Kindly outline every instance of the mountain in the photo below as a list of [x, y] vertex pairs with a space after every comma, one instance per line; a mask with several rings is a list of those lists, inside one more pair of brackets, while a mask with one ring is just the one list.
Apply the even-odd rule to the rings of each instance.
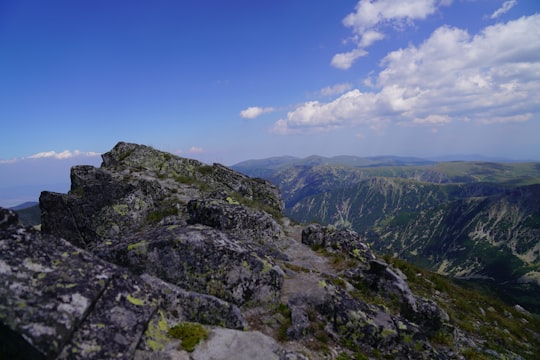
[[290, 156], [274, 157], [256, 160], [249, 160], [235, 164], [231, 168], [235, 170], [249, 175], [253, 177], [263, 177], [270, 176], [276, 171], [293, 166], [309, 167], [321, 165], [341, 165], [355, 167], [375, 167], [401, 165], [423, 165], [434, 164], [435, 162], [419, 158], [411, 157], [384, 156], [366, 157], [349, 156], [345, 155], [332, 157], [325, 157], [314, 155], [304, 158], [299, 158]]
[[16, 206], [10, 208], [10, 209], [15, 211], [22, 210], [33, 207], [39, 204], [38, 202], [27, 202], [20, 204]]
[[[510, 302], [518, 303], [540, 314], [540, 300], [535, 296], [540, 290], [540, 191], [540, 163], [506, 163], [453, 161], [422, 165], [385, 166], [375, 167], [342, 164], [294, 165], [277, 169], [265, 177], [281, 188], [286, 207], [285, 213], [295, 220], [302, 222], [317, 222], [350, 228], [365, 235], [373, 248], [381, 253], [400, 257], [437, 272], [457, 278], [481, 281], [502, 294]], [[243, 171], [249, 174], [249, 168]]]
[[26, 202], [11, 208], [10, 209], [18, 213], [19, 221], [23, 224], [29, 226], [35, 226], [40, 224], [41, 220], [41, 214], [38, 202]]
[[396, 358], [401, 359], [517, 358], [534, 359], [540, 344], [540, 320], [519, 306], [510, 306], [396, 258], [376, 256], [364, 236], [350, 230], [311, 224], [303, 227], [283, 216], [284, 204], [278, 188], [266, 180], [251, 178], [219, 164], [207, 165], [137, 144], [119, 143], [109, 152], [104, 154], [102, 167], [76, 166], [71, 169], [71, 189], [67, 194], [44, 191], [41, 195], [42, 231], [21, 225], [14, 210], [0, 209], [0, 354], [0, 359], [280, 359], [284, 360]]
[[366, 237], [352, 230], [315, 224], [299, 225], [283, 216], [284, 204], [278, 187], [265, 180], [250, 177], [218, 164], [207, 165], [137, 144], [119, 143], [103, 157], [102, 167], [76, 166], [71, 169], [71, 189], [67, 194], [44, 191], [41, 195], [42, 231], [19, 224], [16, 212], [0, 208], [0, 359], [262, 359], [299, 360], [392, 358], [403, 359], [521, 358], [535, 360], [540, 343], [540, 319], [519, 306], [510, 306], [470, 288], [391, 256], [378, 257], [367, 243]]

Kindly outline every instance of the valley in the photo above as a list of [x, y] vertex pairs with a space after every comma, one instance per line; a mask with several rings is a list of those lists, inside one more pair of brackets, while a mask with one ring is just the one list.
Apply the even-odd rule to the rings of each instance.
[[232, 167], [251, 176], [261, 175], [281, 188], [286, 207], [285, 213], [294, 220], [304, 223], [314, 222], [353, 230], [365, 235], [371, 245], [377, 252], [410, 261], [427, 269], [488, 289], [511, 303], [517, 303], [540, 314], [540, 302], [535, 295], [540, 289], [540, 163], [501, 163], [472, 161], [430, 162], [419, 159], [388, 157], [369, 158], [341, 157], [332, 158], [310, 157], [303, 159], [284, 158], [280, 163], [278, 158], [241, 163]]

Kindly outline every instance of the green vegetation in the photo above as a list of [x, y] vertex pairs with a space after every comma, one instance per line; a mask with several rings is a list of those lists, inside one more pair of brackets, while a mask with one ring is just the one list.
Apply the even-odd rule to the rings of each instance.
[[202, 175], [208, 175], [212, 174], [214, 170], [213, 166], [209, 165], [204, 165], [199, 167], [198, 166], [197, 171]]
[[268, 213], [276, 220], [281, 219], [283, 215], [276, 209], [266, 204], [259, 200], [255, 199], [250, 199], [236, 192], [232, 192], [226, 200], [230, 203], [236, 203], [244, 205], [255, 209], [262, 210]]
[[195, 348], [201, 341], [206, 340], [208, 336], [208, 331], [201, 324], [197, 323], [186, 322], [182, 322], [169, 329], [169, 335], [174, 338], [181, 340], [181, 348], [189, 352], [193, 352]]
[[173, 205], [171, 205], [166, 207], [156, 210], [153, 211], [148, 214], [146, 221], [150, 224], [156, 223], [160, 221], [167, 216], [173, 216], [178, 215], [178, 208]]
[[285, 320], [280, 324], [278, 329], [277, 332], [277, 339], [280, 341], [284, 341], [288, 340], [287, 331], [287, 330], [291, 325], [292, 322], [291, 317], [291, 311], [289, 307], [285, 304], [281, 303], [279, 303], [276, 308], [276, 313], [281, 314], [281, 315]]
[[537, 163], [527, 162], [529, 163], [506, 163], [484, 162], [474, 162], [459, 161], [455, 162], [445, 162], [437, 163], [432, 169], [446, 175], [454, 182], [489, 182], [516, 185], [527, 185], [540, 183], [540, 169]]
[[[478, 336], [486, 340], [486, 347], [501, 352], [510, 351], [521, 354], [530, 354], [529, 359], [535, 358], [529, 349], [540, 349], [540, 339], [536, 334], [540, 334], [540, 318], [532, 314], [521, 312], [489, 294], [481, 293], [481, 289], [462, 286], [449, 278], [436, 274], [397, 258], [386, 256], [383, 258], [393, 266], [400, 269], [407, 277], [407, 281], [412, 291], [421, 296], [435, 300], [450, 316], [450, 321], [473, 337]], [[444, 332], [436, 332], [430, 339], [434, 345], [452, 346], [453, 341], [450, 335]], [[463, 355], [467, 358], [485, 358], [484, 355], [468, 348]]]
[[540, 265], [540, 255], [532, 251], [537, 242], [540, 225], [540, 210], [537, 200], [540, 196], [540, 163], [503, 163], [458, 161], [424, 165], [361, 167], [321, 164], [283, 169], [268, 178], [281, 188], [286, 205], [285, 215], [302, 223], [343, 224], [366, 236], [374, 249], [382, 253], [396, 254], [423, 267], [457, 276], [480, 276], [493, 279], [493, 286], [503, 289], [505, 298], [540, 313], [540, 298], [534, 295], [540, 288], [518, 283], [519, 278]]

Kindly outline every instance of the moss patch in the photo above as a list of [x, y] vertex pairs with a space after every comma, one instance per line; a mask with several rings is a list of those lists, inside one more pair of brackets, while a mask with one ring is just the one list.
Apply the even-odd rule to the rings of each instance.
[[181, 348], [189, 352], [193, 351], [200, 341], [207, 339], [208, 335], [208, 331], [199, 323], [182, 322], [169, 329], [169, 335], [174, 338], [181, 340]]

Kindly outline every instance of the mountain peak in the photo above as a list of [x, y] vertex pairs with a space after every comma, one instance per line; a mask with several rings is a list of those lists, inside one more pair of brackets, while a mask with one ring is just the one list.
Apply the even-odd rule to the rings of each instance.
[[[208, 165], [135, 144], [121, 143], [104, 155], [102, 167], [76, 166], [71, 170], [71, 190], [67, 194], [43, 192], [40, 198], [42, 213], [42, 232], [18, 225], [13, 211], [0, 209], [0, 243], [0, 282], [7, 285], [0, 288], [0, 320], [5, 336], [0, 337], [0, 358], [148, 359], [163, 358], [227, 359], [231, 358], [326, 359], [330, 352], [341, 358], [397, 357], [454, 359], [457, 353], [489, 351], [502, 356], [518, 351], [523, 357], [529, 357], [527, 350], [540, 344], [529, 334], [521, 334], [506, 348], [493, 348], [490, 335], [477, 332], [454, 319], [454, 300], [444, 289], [454, 289], [451, 285], [420, 271], [387, 258], [377, 258], [363, 236], [349, 229], [312, 224], [306, 227], [293, 223], [282, 214], [283, 204], [278, 188], [267, 181], [246, 176], [219, 164]], [[537, 332], [536, 320], [528, 313], [494, 306], [501, 331], [516, 331], [505, 321], [526, 322]], [[474, 323], [491, 324], [493, 317], [487, 316]]]

